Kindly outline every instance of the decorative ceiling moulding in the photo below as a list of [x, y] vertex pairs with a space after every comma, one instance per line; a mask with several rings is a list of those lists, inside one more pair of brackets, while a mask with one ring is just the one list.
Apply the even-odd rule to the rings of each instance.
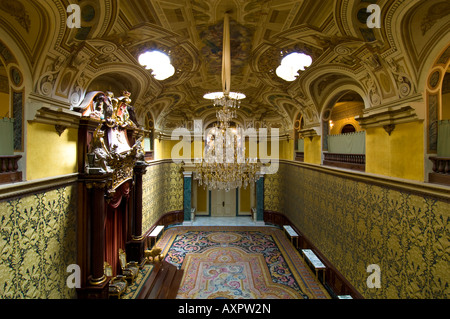
[[[232, 36], [244, 44], [237, 52], [240, 71], [233, 75], [233, 81], [247, 98], [242, 107], [246, 107], [245, 120], [263, 115], [265, 122], [285, 122], [288, 116], [291, 129], [296, 107], [304, 113], [307, 127], [318, 127], [321, 102], [335, 86], [330, 82], [322, 92], [308, 90], [311, 84], [328, 72], [348, 76], [364, 86], [365, 98], [371, 100], [367, 107], [377, 108], [399, 99], [410, 98], [421, 87], [415, 78], [423, 66], [429, 48], [442, 40], [449, 22], [445, 18], [445, 10], [435, 9], [446, 5], [445, 0], [416, 1], [398, 0], [379, 3], [382, 8], [382, 29], [374, 29], [369, 41], [364, 32], [369, 32], [359, 12], [366, 9], [370, 2], [358, 0], [289, 1], [281, 2], [272, 1], [261, 3], [257, 1], [193, 1], [183, 2], [157, 0], [153, 1], [84, 0], [79, 4], [83, 12], [82, 30], [66, 28], [67, 4], [56, 1], [29, 2], [17, 0], [24, 5], [31, 22], [30, 33], [39, 31], [39, 37], [25, 38], [27, 32], [12, 16], [0, 25], [16, 26], [17, 31], [11, 30], [23, 48], [37, 48], [26, 53], [31, 65], [37, 65], [34, 87], [37, 93], [49, 98], [81, 102], [91, 80], [106, 72], [120, 72], [125, 69], [142, 85], [141, 90], [126, 88], [134, 94], [134, 106], [138, 116], [152, 110], [157, 129], [168, 130], [159, 124], [178, 118], [180, 106], [189, 105], [187, 113], [204, 118], [206, 107], [195, 98], [217, 86], [221, 76], [212, 74], [206, 65], [220, 65], [219, 60], [209, 60], [212, 54], [204, 55], [204, 49], [215, 50], [220, 44], [216, 35], [206, 38], [200, 35], [210, 27], [221, 29], [224, 5], [233, 8], [231, 19], [235, 20], [238, 32]], [[168, 52], [178, 73], [160, 83], [139, 66], [137, 56], [141, 51], [155, 48]], [[276, 76], [275, 71], [284, 54], [296, 50], [313, 56], [313, 64], [292, 83], [286, 82]], [[289, 102], [278, 100], [268, 104], [263, 98], [265, 92], [287, 95]], [[180, 101], [163, 105], [158, 102], [174, 92], [182, 92]], [[35, 21], [40, 16], [43, 22], [38, 31]], [[263, 106], [272, 112], [256, 113]], [[40, 46], [31, 45], [41, 42]]]

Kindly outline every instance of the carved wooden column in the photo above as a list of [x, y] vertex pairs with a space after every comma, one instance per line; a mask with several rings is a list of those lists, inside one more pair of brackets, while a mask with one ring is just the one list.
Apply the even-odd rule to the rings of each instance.
[[133, 236], [138, 237], [142, 236], [142, 213], [143, 205], [142, 207], [143, 193], [143, 175], [145, 175], [146, 171], [148, 165], [143, 162], [139, 162], [134, 166], [135, 186], [135, 210], [134, 217], [135, 215], [134, 224], [134, 231]]
[[144, 260], [145, 238], [142, 233], [142, 212], [143, 208], [142, 204], [143, 194], [143, 176], [146, 172], [147, 167], [148, 165], [144, 162], [137, 162], [134, 168], [134, 177], [133, 200], [133, 208], [131, 212], [132, 216], [132, 220], [131, 235], [132, 239], [126, 244], [127, 256], [129, 260], [135, 261], [139, 263]]
[[89, 280], [90, 283], [96, 285], [104, 281], [105, 277], [103, 269], [105, 246], [105, 231], [104, 227], [105, 219], [105, 189], [108, 182], [104, 179], [98, 179], [100, 180], [90, 181], [85, 186], [90, 190], [91, 204], [91, 244], [91, 277]]
[[105, 250], [105, 196], [110, 180], [110, 174], [83, 174], [80, 178], [85, 190], [86, 205], [82, 205], [79, 209], [87, 211], [79, 215], [80, 220], [78, 224], [81, 227], [80, 232], [88, 236], [81, 245], [86, 247], [79, 259], [80, 266], [82, 270], [82, 274], [85, 278], [83, 280], [84, 285], [78, 291], [78, 298], [108, 298], [108, 286], [109, 280], [104, 274], [103, 266]]

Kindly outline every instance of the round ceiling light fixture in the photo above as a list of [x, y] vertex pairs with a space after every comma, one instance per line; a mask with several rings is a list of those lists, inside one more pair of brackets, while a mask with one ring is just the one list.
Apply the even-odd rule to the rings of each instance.
[[287, 81], [293, 81], [297, 78], [299, 70], [303, 71], [312, 64], [312, 57], [303, 53], [294, 52], [289, 54], [283, 58], [280, 65], [276, 70], [276, 74], [281, 78]]
[[141, 54], [138, 59], [139, 63], [147, 69], [151, 69], [153, 71], [152, 74], [157, 80], [164, 80], [170, 77], [175, 73], [175, 69], [171, 63], [170, 59], [168, 55], [160, 51], [154, 50], [156, 51], [147, 51]]
[[[224, 97], [224, 93], [222, 92], [213, 92], [211, 93], [206, 93], [203, 97], [203, 98], [211, 100], [220, 99]], [[232, 99], [239, 100], [246, 98], [246, 95], [242, 93], [230, 92], [228, 96], [228, 97]]]

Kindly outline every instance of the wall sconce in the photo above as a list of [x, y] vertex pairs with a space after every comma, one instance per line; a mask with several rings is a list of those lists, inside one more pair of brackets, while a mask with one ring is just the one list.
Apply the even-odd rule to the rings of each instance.
[[332, 129], [334, 125], [333, 121], [331, 119], [329, 122], [330, 129]]

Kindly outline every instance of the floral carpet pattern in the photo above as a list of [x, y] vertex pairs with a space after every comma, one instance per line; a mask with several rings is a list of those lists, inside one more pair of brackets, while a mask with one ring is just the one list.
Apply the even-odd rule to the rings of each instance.
[[202, 299], [215, 298], [238, 299], [290, 299], [329, 298], [327, 293], [315, 279], [311, 271], [303, 262], [299, 254], [287, 239], [282, 230], [272, 227], [176, 227], [166, 231], [164, 237], [158, 242], [158, 246], [164, 249], [165, 260], [184, 270], [184, 274], [177, 298], [182, 299]]

